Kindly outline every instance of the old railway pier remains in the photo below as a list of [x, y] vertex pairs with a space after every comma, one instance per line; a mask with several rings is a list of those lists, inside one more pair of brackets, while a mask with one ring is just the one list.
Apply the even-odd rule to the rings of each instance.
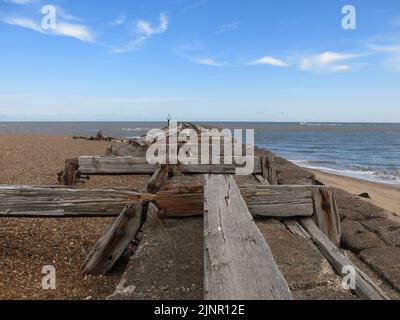
[[[292, 294], [266, 240], [253, 219], [278, 219], [294, 234], [313, 243], [339, 276], [345, 277], [344, 268], [353, 267], [356, 272], [354, 292], [360, 299], [389, 299], [377, 284], [351, 262], [347, 256], [340, 248], [342, 232], [342, 220], [334, 190], [317, 184], [314, 176], [265, 150], [256, 149], [254, 157], [254, 168], [252, 174], [247, 176], [234, 176], [237, 164], [183, 165], [151, 165], [146, 160], [146, 152], [151, 145], [157, 142], [156, 138], [142, 137], [133, 139], [117, 148], [108, 147], [105, 156], [81, 156], [75, 159], [67, 159], [64, 170], [60, 176], [61, 185], [43, 187], [33, 186], [0, 186], [0, 217], [90, 217], [113, 216], [114, 220], [94, 246], [82, 265], [82, 273], [94, 275], [104, 275], [109, 272], [131, 243], [137, 240], [139, 233], [148, 220], [157, 219], [161, 221], [170, 218], [204, 217], [204, 298], [209, 300], [222, 299], [293, 299]], [[81, 189], [75, 186], [83, 178], [88, 178], [93, 175], [147, 175], [151, 176], [142, 190], [123, 189], [116, 187], [112, 189]], [[167, 144], [171, 135], [190, 128], [199, 135], [204, 126], [180, 122], [176, 130], [164, 129]]]

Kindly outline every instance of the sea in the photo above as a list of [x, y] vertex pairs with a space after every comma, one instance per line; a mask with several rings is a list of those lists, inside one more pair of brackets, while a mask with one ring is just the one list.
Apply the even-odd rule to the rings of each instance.
[[[265, 148], [301, 166], [320, 170], [331, 173], [358, 178], [370, 181], [400, 186], [400, 124], [378, 123], [298, 123], [208, 122], [208, 125], [219, 128], [236, 129], [255, 129], [255, 146]], [[69, 135], [94, 136], [98, 130], [102, 130], [104, 136], [131, 138], [143, 135], [150, 129], [161, 128], [165, 126], [166, 122], [4, 122], [0, 122], [0, 133]]]

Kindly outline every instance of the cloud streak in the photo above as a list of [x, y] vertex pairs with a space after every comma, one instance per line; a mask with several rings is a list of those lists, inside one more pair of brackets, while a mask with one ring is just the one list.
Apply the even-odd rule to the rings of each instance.
[[205, 58], [207, 59], [193, 59], [193, 63], [194, 61], [195, 63], [208, 66], [221, 67], [226, 65], [226, 63], [218, 62], [213, 59], [209, 58]]
[[6, 17], [1, 20], [4, 23], [11, 25], [29, 29], [46, 35], [53, 35], [71, 37], [79, 40], [85, 42], [93, 43], [95, 40], [93, 35], [90, 30], [86, 26], [82, 25], [63, 22], [57, 23], [55, 29], [49, 30], [44, 30], [40, 24], [31, 19], [20, 17]]
[[36, 0], [3, 0], [3, 2], [8, 3], [19, 4], [21, 5], [26, 4], [30, 4], [36, 2]]
[[250, 64], [257, 65], [269, 65], [277, 67], [289, 67], [290, 65], [290, 64], [282, 60], [269, 56], [265, 56], [263, 57], [251, 62]]
[[321, 73], [330, 72], [345, 72], [350, 70], [351, 66], [346, 62], [350, 60], [362, 56], [359, 54], [352, 54], [327, 51], [322, 53], [303, 57], [300, 63], [300, 69], [306, 71]]
[[113, 53], [126, 53], [137, 49], [141, 46], [149, 39], [155, 35], [164, 33], [168, 30], [169, 22], [167, 14], [163, 12], [160, 15], [159, 22], [158, 26], [154, 26], [149, 22], [145, 20], [139, 20], [134, 24], [135, 30], [139, 37], [125, 45], [121, 47], [117, 48], [113, 48]]

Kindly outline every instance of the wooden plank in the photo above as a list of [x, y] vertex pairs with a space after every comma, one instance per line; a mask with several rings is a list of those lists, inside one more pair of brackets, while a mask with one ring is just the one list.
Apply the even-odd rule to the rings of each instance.
[[82, 267], [83, 273], [85, 274], [100, 275], [105, 275], [113, 266], [128, 246], [130, 242], [134, 240], [142, 224], [142, 212], [145, 206], [142, 202], [134, 202], [127, 204], [119, 216], [110, 226], [103, 235], [97, 242], [87, 257]]
[[205, 299], [210, 300], [248, 300], [252, 299], [267, 300], [280, 300], [293, 299], [289, 288], [274, 259], [267, 243], [255, 224], [249, 211], [232, 176], [205, 175], [205, 202], [204, 206], [205, 236]]
[[14, 186], [0, 186], [0, 217], [70, 217], [113, 216], [118, 215], [127, 203], [134, 201], [150, 200], [155, 196], [149, 194], [136, 192], [128, 190], [108, 189], [72, 189], [56, 187], [15, 186]]
[[389, 300], [389, 298], [369, 277], [356, 267], [352, 263], [341, 251], [318, 227], [311, 218], [303, 218], [299, 220], [303, 227], [308, 233], [313, 241], [319, 248], [324, 257], [328, 260], [339, 275], [343, 277], [348, 274], [342, 274], [343, 267], [347, 266], [351, 266], [355, 269], [357, 273], [355, 278], [356, 284], [354, 291], [360, 298], [371, 300]]
[[[81, 156], [78, 160], [80, 173], [88, 175], [131, 175], [152, 174], [157, 170], [157, 165], [152, 165], [148, 163], [145, 157], [132, 157], [128, 156], [120, 157], [94, 156]], [[204, 174], [208, 173], [223, 174], [235, 174], [237, 167], [243, 167], [235, 164], [223, 164], [223, 159], [219, 159], [221, 164], [215, 164], [207, 165], [199, 164], [179, 165], [179, 171], [184, 174]], [[254, 167], [253, 174], [262, 173], [261, 164], [261, 159], [258, 157], [254, 157]], [[202, 161], [196, 159], [199, 163]]]
[[240, 188], [242, 194], [250, 211], [254, 215], [269, 217], [285, 217], [308, 216], [312, 216], [314, 213], [312, 198], [311, 199], [312, 193], [307, 187], [289, 186], [247, 185]]
[[[161, 191], [153, 190], [157, 194], [151, 194], [147, 192], [137, 192], [120, 189], [71, 189], [56, 187], [1, 186], [0, 187], [0, 216], [7, 217], [58, 217], [115, 216], [119, 214], [126, 203], [134, 201], [154, 201], [160, 209], [164, 211], [165, 217], [181, 217], [203, 215], [204, 203], [203, 186], [194, 183], [172, 184], [166, 185]], [[250, 212], [254, 215], [282, 218], [289, 217], [307, 217], [313, 215], [313, 209], [312, 194], [313, 190], [320, 187], [298, 186], [276, 186], [247, 185], [239, 187]]]
[[157, 167], [156, 165], [152, 165], [148, 163], [145, 157], [132, 157], [128, 156], [122, 157], [91, 156], [82, 156], [78, 158], [79, 170], [82, 174], [95, 175], [103, 175], [130, 174], [134, 175], [141, 174], [152, 174], [156, 171]]

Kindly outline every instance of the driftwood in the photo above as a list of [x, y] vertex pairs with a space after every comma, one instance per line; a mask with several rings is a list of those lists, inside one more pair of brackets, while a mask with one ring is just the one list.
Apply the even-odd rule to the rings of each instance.
[[135, 238], [142, 225], [143, 221], [142, 212], [147, 206], [141, 202], [133, 202], [128, 204], [127, 204], [119, 216], [111, 225], [104, 234], [97, 242], [87, 257], [82, 268], [84, 274], [101, 275], [105, 275], [113, 266], [123, 253], [128, 246]]
[[289, 288], [274, 259], [267, 243], [255, 224], [249, 211], [232, 176], [205, 175], [205, 214], [204, 218], [205, 254], [205, 300], [248, 300], [252, 299], [267, 300], [287, 300], [292, 298]]
[[97, 137], [99, 136], [93, 137], [77, 136], [73, 136], [73, 139], [76, 140], [80, 140], [97, 141], [104, 141], [111, 142], [126, 143], [127, 141], [128, 140], [118, 138], [110, 137]]
[[328, 260], [339, 275], [343, 277], [348, 275], [342, 273], [344, 267], [352, 266], [356, 271], [356, 275], [355, 279], [356, 285], [354, 291], [360, 298], [372, 300], [389, 300], [389, 297], [365, 274], [359, 269], [352, 264], [352, 263], [341, 251], [317, 226], [311, 218], [303, 218], [299, 220], [303, 227], [308, 233], [311, 238], [319, 248], [324, 257]]

